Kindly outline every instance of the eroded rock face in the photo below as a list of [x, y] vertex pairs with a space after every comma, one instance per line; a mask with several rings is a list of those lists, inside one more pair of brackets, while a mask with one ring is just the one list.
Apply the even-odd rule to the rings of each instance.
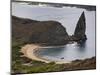
[[87, 39], [85, 32], [86, 32], [86, 25], [85, 16], [84, 12], [83, 12], [80, 17], [77, 23], [73, 37], [72, 36], [73, 40], [74, 40], [79, 42], [84, 41]]
[[[68, 38], [69, 37], [67, 33], [65, 28], [61, 25], [61, 23], [54, 21], [42, 21], [44, 22], [40, 22], [35, 25], [41, 25], [42, 27], [41, 28], [41, 32], [35, 34], [33, 33], [30, 39], [31, 40], [32, 40], [34, 44], [34, 42], [38, 43], [42, 43], [48, 45], [63, 45], [67, 43], [68, 41], [67, 37]], [[44, 30], [45, 28], [45, 32]]]
[[37, 21], [28, 19], [20, 18], [13, 16], [12, 17], [12, 34], [15, 39], [28, 43], [38, 43], [48, 45], [63, 45], [67, 43], [68, 43], [68, 39], [69, 37], [67, 33], [65, 28], [61, 25], [61, 23], [54, 21]]
[[71, 36], [67, 34], [66, 30], [61, 23], [60, 23], [56, 21], [39, 21], [27, 19], [17, 17], [13, 16], [12, 17], [12, 35], [14, 39], [21, 42], [30, 43], [35, 43], [45, 45], [64, 45], [68, 43], [73, 43], [75, 41], [80, 43], [81, 42], [85, 41], [87, 39], [86, 37], [85, 30], [86, 32], [86, 27], [85, 16], [84, 12], [83, 12], [80, 17], [76, 26], [74, 34]]

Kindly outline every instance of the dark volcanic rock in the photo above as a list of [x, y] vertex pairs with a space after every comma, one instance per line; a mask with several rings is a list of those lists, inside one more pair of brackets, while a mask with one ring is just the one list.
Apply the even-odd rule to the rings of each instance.
[[67, 43], [68, 43], [69, 36], [68, 35], [65, 28], [61, 25], [61, 23], [54, 21], [39, 21], [27, 19], [15, 17], [16, 16], [12, 16], [12, 34], [13, 38], [19, 41], [21, 41], [27, 43], [36, 43], [48, 45], [63, 45]]
[[62, 25], [62, 24], [56, 21], [39, 21], [27, 19], [15, 17], [16, 16], [12, 16], [12, 35], [13, 39], [14, 39], [21, 42], [28, 43], [33, 43], [45, 45], [64, 45], [68, 43], [73, 43], [73, 41], [75, 41], [79, 43], [80, 43], [86, 40], [87, 38], [85, 33], [86, 29], [85, 16], [84, 12], [83, 12], [80, 17], [78, 21], [77, 25], [75, 29], [74, 35], [70, 36], [67, 34], [66, 30]]
[[87, 38], [85, 33], [86, 31], [86, 27], [85, 16], [84, 12], [83, 12], [80, 17], [78, 21], [77, 25], [75, 29], [74, 35], [72, 37], [73, 40], [76, 41], [81, 42], [86, 40]]

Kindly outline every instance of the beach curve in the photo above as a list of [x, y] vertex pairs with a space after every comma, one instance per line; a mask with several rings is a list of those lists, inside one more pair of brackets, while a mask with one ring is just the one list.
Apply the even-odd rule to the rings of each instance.
[[50, 61], [42, 59], [37, 56], [36, 55], [35, 53], [38, 49], [39, 51], [40, 46], [38, 45], [32, 44], [28, 44], [26, 45], [21, 48], [21, 52], [25, 55], [24, 56], [29, 58], [33, 60], [39, 61], [47, 63], [51, 62]]
[[[43, 58], [39, 56], [36, 52], [37, 51], [41, 48], [46, 48], [59, 47], [59, 46], [53, 46], [51, 47], [52, 46], [44, 47], [39, 46], [41, 45], [31, 44], [27, 44], [22, 47], [20, 52], [21, 52], [25, 55], [22, 55], [30, 59], [43, 62], [47, 63], [54, 62], [57, 64], [58, 64], [71, 63], [67, 61], [66, 61], [60, 62], [62, 61], [51, 61]], [[60, 46], [61, 47], [62, 47], [64, 46]]]

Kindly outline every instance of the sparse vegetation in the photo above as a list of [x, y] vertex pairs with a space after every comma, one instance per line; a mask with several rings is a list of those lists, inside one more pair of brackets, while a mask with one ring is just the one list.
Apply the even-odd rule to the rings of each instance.
[[20, 52], [20, 48], [25, 44], [15, 44], [17, 45], [13, 45], [12, 50], [12, 74], [16, 74], [29, 73], [37, 73], [52, 72], [65, 71], [78, 70], [93, 69], [97, 68], [96, 67], [96, 58], [94, 57], [89, 59], [81, 60], [72, 61], [72, 63], [61, 64], [57, 64], [54, 62], [49, 63], [45, 63], [40, 61], [37, 61], [26, 58], [28, 57], [21, 56], [24, 55]]
[[[41, 38], [43, 39], [38, 38], [38, 39], [34, 37], [34, 38], [34, 40], [30, 40], [33, 41], [37, 42], [36, 40], [37, 39], [40, 42], [41, 41], [47, 40], [45, 41], [48, 42], [48, 43], [50, 42], [53, 46], [53, 43], [56, 43], [57, 42], [58, 45], [58, 41], [56, 41], [55, 42], [53, 41], [52, 43], [52, 37], [56, 38], [55, 37], [56, 34], [57, 36], [56, 35], [57, 39], [58, 40], [58, 37], [62, 36], [63, 33], [63, 36], [67, 35], [63, 29], [66, 30], [62, 27], [62, 30], [60, 24], [57, 21], [57, 23], [59, 27], [57, 30], [54, 29], [56, 28], [57, 28], [57, 25], [55, 24], [56, 23], [52, 21], [52, 23], [51, 21], [49, 22], [54, 24], [54, 26], [56, 26], [55, 28], [53, 28], [52, 24], [49, 25], [50, 24], [47, 24], [47, 22], [44, 23], [40, 26], [44, 26], [44, 24], [48, 25], [46, 27], [46, 28], [45, 30], [45, 28], [41, 30], [42, 27], [39, 28], [38, 24], [35, 25], [35, 24], [33, 23], [37, 23], [39, 21], [34, 21], [27, 19], [22, 19], [15, 17], [13, 17], [13, 27], [12, 42], [12, 74], [30, 73], [38, 73], [51, 72], [66, 71], [79, 70], [94, 69], [96, 68], [96, 58], [94, 57], [89, 59], [81, 60], [74, 61], [71, 63], [61, 64], [57, 64], [53, 62], [49, 63], [46, 63], [39, 61], [32, 60], [28, 58], [23, 56], [23, 55], [20, 51], [21, 47], [24, 45], [29, 43], [30, 35], [32, 35], [34, 32], [34, 35], [35, 37], [35, 32], [36, 34], [37, 32], [37, 37], [39, 36], [40, 32], [38, 35], [38, 32], [44, 31], [47, 29], [48, 30], [47, 28], [50, 28], [51, 31], [51, 28], [54, 30], [52, 34], [55, 36], [50, 37], [50, 40], [46, 39]], [[50, 33], [49, 35], [51, 34], [52, 30], [51, 33], [49, 30], [48, 32], [44, 34], [44, 35], [47, 39], [48, 35], [46, 34]], [[58, 35], [58, 33], [56, 31], [58, 30], [61, 29], [60, 31], [61, 35], [60, 34]], [[37, 27], [33, 27], [33, 29], [31, 29], [33, 25], [32, 24]], [[60, 43], [63, 44], [62, 40]], [[30, 25], [29, 27], [29, 23], [30, 21]], [[43, 36], [43, 34], [41, 35], [42, 36]], [[37, 29], [38, 27], [38, 31]]]
[[[12, 69], [11, 73], [15, 75], [15, 74], [30, 73], [37, 73], [52, 72], [67, 71], [78, 70], [82, 70], [95, 69], [96, 67], [96, 57], [89, 58], [82, 60], [77, 60], [73, 61], [70, 63], [61, 64], [57, 64], [54, 62], [46, 63], [39, 61], [32, 60], [22, 55], [24, 54], [20, 52], [21, 47], [26, 44], [33, 43], [37, 43], [35, 44], [41, 43], [41, 45], [64, 45], [70, 41], [71, 41], [72, 43], [73, 39], [77, 39], [73, 36], [68, 36], [68, 35], [65, 28], [58, 22], [54, 21], [43, 21], [45, 22], [38, 21], [27, 19], [17, 17], [13, 16], [12, 17], [12, 25], [13, 23], [12, 28], [12, 63], [11, 65]], [[95, 6], [93, 6], [93, 9], [92, 8], [90, 9], [89, 7], [89, 6], [84, 7], [80, 6], [81, 8], [85, 8], [89, 10], [94, 10]], [[69, 5], [72, 7], [77, 6], [75, 5]], [[39, 2], [35, 2], [35, 4], [39, 4]], [[52, 3], [50, 3], [53, 5], [56, 5]], [[69, 41], [69, 38], [73, 38], [71, 39]], [[68, 5], [62, 4], [66, 6]], [[78, 28], [79, 29], [80, 25]], [[41, 39], [40, 37], [41, 35]], [[58, 5], [59, 7], [59, 4]], [[80, 35], [79, 36], [80, 38]]]

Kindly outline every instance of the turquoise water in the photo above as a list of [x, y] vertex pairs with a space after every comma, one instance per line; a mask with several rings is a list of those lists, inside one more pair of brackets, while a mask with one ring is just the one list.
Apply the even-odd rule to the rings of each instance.
[[69, 35], [73, 34], [76, 26], [76, 24], [80, 16], [83, 11], [85, 12], [86, 22], [86, 29], [87, 41], [84, 43], [80, 45], [76, 44], [78, 43], [68, 44], [63, 47], [55, 48], [47, 48], [40, 50], [39, 51], [39, 55], [43, 58], [48, 59], [54, 61], [70, 61], [78, 59], [82, 59], [89, 58], [95, 56], [95, 11], [88, 11], [84, 9], [80, 8], [72, 7], [67, 7], [59, 8], [53, 7], [39, 6], [23, 4], [16, 3], [12, 3], [12, 15], [19, 16], [17, 17], [29, 18], [35, 20], [45, 21], [46, 20], [53, 20], [61, 22], [64, 27], [65, 27], [67, 32], [68, 32]]

